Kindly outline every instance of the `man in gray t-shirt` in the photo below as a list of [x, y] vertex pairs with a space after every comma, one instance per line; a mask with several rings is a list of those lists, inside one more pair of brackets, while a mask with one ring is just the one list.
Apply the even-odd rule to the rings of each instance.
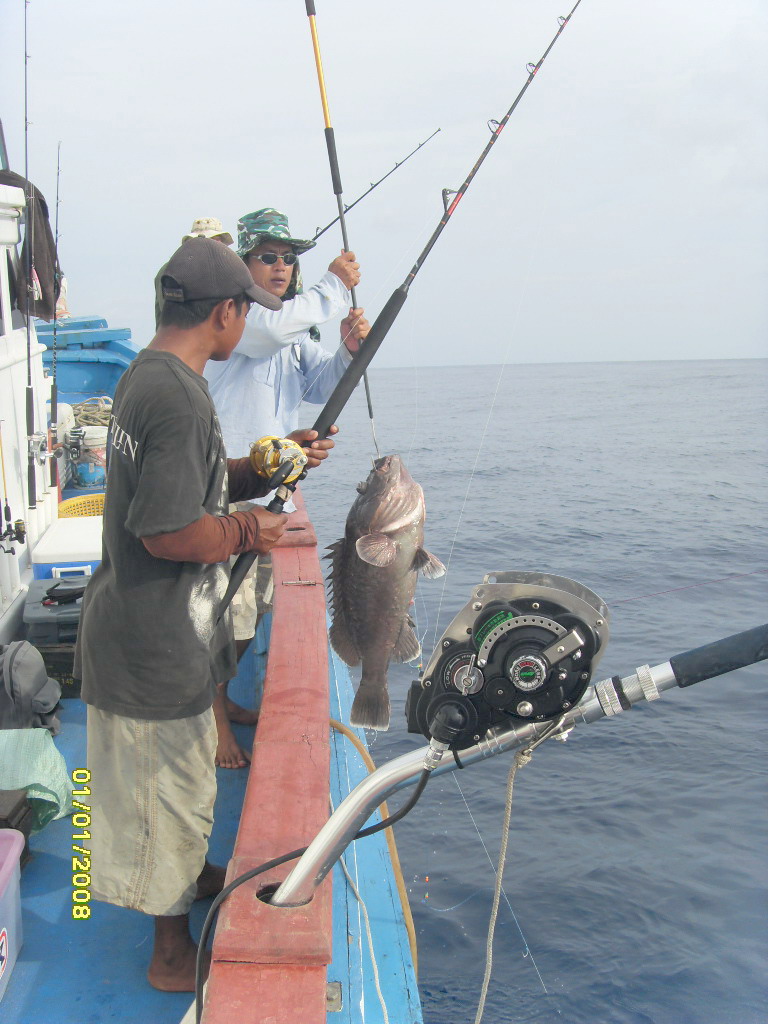
[[[207, 359], [226, 360], [241, 336], [251, 301], [272, 307], [276, 300], [254, 284], [244, 264], [227, 247], [203, 237], [186, 242], [169, 261], [163, 280], [165, 302], [160, 329], [146, 350], [139, 354], [117, 386], [109, 434], [102, 561], [85, 592], [76, 656], [84, 700], [88, 705], [88, 767], [91, 773], [92, 896], [153, 915], [156, 936], [147, 978], [162, 990], [193, 991], [195, 950], [189, 931], [188, 912], [194, 898], [221, 891], [224, 872], [205, 861], [215, 794], [216, 731], [211, 707], [215, 681], [235, 666], [230, 616], [218, 614], [228, 580], [228, 557], [243, 552], [267, 553], [284, 531], [286, 518], [261, 506], [227, 515], [228, 501], [264, 496], [269, 487], [245, 459], [227, 460], [217, 419], [202, 373]], [[325, 442], [315, 458], [324, 458], [333, 442]]]

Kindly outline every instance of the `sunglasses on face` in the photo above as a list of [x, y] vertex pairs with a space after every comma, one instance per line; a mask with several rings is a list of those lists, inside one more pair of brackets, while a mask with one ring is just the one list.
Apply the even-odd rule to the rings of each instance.
[[251, 258], [255, 258], [264, 264], [270, 266], [276, 264], [278, 259], [282, 259], [283, 263], [287, 266], [293, 266], [297, 261], [298, 257], [295, 253], [291, 252], [283, 254], [279, 254], [272, 252], [266, 252], [259, 254], [251, 254]]

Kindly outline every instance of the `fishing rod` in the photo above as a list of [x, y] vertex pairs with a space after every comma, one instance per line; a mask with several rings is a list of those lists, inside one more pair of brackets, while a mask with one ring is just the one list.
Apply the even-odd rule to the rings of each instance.
[[28, 102], [28, 14], [29, 0], [25, 0], [24, 15], [24, 145], [26, 208], [26, 221], [25, 232], [27, 288], [26, 303], [26, 338], [27, 380], [25, 396], [26, 400], [26, 419], [28, 450], [28, 506], [31, 511], [35, 510], [37, 502], [35, 457], [33, 448], [35, 441], [34, 393], [32, 386], [31, 351], [31, 307], [34, 288], [33, 281], [34, 267], [33, 254], [34, 230], [32, 208], [33, 195], [29, 175], [28, 139], [29, 135]]
[[[344, 210], [345, 214], [351, 210], [372, 191], [385, 180], [429, 142], [437, 134], [442, 130], [438, 128], [426, 139], [422, 142], [405, 157], [400, 161], [396, 162], [394, 166], [388, 172], [375, 182], [354, 201], [350, 204], [344, 204]], [[321, 236], [340, 219], [338, 215], [323, 228], [318, 230], [312, 238], [314, 242]]]
[[[50, 409], [50, 421], [55, 431], [58, 423], [57, 392], [57, 334], [58, 312], [58, 297], [61, 286], [61, 275], [58, 255], [59, 233], [59, 210], [60, 202], [59, 193], [61, 160], [60, 162], [61, 142], [59, 140], [57, 150], [56, 194], [55, 229], [54, 262], [54, 307], [52, 341], [52, 375]], [[58, 472], [57, 459], [53, 457], [50, 461], [50, 485], [55, 488], [58, 482]]]
[[[393, 324], [405, 301], [410, 287], [437, 240], [455, 211], [477, 173], [544, 62], [581, 2], [577, 1], [567, 16], [558, 18], [558, 30], [539, 61], [527, 64], [528, 78], [501, 121], [490, 120], [491, 137], [463, 183], [457, 191], [443, 189], [444, 213], [437, 226], [402, 284], [394, 291], [376, 319], [363, 345], [353, 358], [313, 426], [320, 437], [325, 437], [330, 427], [336, 420]], [[450, 204], [446, 201], [449, 195], [455, 196]]]
[[16, 554], [13, 546], [5, 548], [4, 543], [9, 540], [11, 546], [15, 542], [24, 543], [26, 532], [26, 528], [23, 520], [17, 519], [14, 523], [9, 501], [2, 434], [2, 420], [0, 420], [0, 466], [3, 490], [3, 530], [0, 534], [0, 551], [7, 554]]
[[[314, 0], [305, 0], [306, 11], [308, 16], [325, 126], [324, 131], [329, 159], [333, 190], [337, 200], [338, 214], [337, 219], [340, 223], [344, 251], [350, 251], [345, 216], [345, 208], [342, 197], [343, 192], [336, 148], [334, 130], [332, 126], [325, 84], [317, 30]], [[371, 394], [366, 365], [362, 373], [369, 416], [374, 444], [377, 454], [380, 455], [375, 430]], [[354, 309], [358, 307], [356, 291], [353, 286], [350, 290]]]
[[[558, 30], [538, 62], [527, 64], [528, 78], [501, 121], [490, 120], [491, 137], [463, 183], [457, 191], [443, 189], [444, 214], [402, 285], [395, 289], [374, 322], [363, 344], [354, 356], [316, 420], [313, 427], [320, 438], [326, 437], [385, 338], [401, 309], [408, 295], [409, 288], [484, 161], [539, 70], [581, 2], [577, 1], [567, 16], [558, 18]], [[256, 556], [252, 553], [244, 553], [238, 557], [232, 569], [229, 585], [223, 599], [220, 611], [221, 616], [245, 577]], [[271, 512], [282, 512], [300, 477], [289, 483], [282, 482], [292, 475], [293, 466], [285, 465], [282, 479], [278, 481], [278, 473], [270, 479], [277, 493], [267, 507]], [[330, 126], [326, 131], [326, 139], [333, 139], [333, 130]], [[315, 8], [311, 0], [306, 0], [307, 10]], [[314, 18], [309, 17], [315, 38]], [[452, 194], [455, 198], [448, 204], [447, 197]], [[329, 155], [333, 143], [329, 142]]]

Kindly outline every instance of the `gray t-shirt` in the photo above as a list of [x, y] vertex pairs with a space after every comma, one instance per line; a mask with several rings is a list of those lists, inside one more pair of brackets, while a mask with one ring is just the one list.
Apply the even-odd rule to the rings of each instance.
[[156, 558], [148, 552], [139, 538], [177, 531], [206, 514], [221, 515], [228, 511], [226, 455], [217, 418], [205, 380], [170, 352], [142, 350], [120, 380], [115, 395], [108, 439], [102, 561], [85, 590], [75, 665], [82, 678], [82, 700], [98, 708], [125, 716], [151, 720], [175, 719], [199, 714], [211, 707], [215, 682], [233, 677], [236, 664], [229, 611], [216, 628], [218, 609], [228, 584], [228, 565], [179, 562]]

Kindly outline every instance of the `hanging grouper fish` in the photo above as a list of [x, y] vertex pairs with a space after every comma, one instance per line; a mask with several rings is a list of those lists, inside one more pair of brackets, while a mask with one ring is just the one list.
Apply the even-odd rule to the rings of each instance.
[[422, 488], [412, 478], [398, 455], [390, 455], [376, 460], [367, 480], [358, 485], [358, 495], [347, 516], [345, 536], [330, 547], [331, 571], [329, 575], [333, 621], [330, 631], [331, 644], [340, 658], [350, 666], [362, 665], [362, 676], [351, 710], [350, 723], [355, 726], [380, 730], [389, 729], [390, 705], [387, 689], [387, 670], [390, 661], [403, 662], [414, 661], [421, 651], [409, 612], [419, 570], [427, 578], [438, 578], [446, 572], [442, 562], [423, 548], [425, 505]]

